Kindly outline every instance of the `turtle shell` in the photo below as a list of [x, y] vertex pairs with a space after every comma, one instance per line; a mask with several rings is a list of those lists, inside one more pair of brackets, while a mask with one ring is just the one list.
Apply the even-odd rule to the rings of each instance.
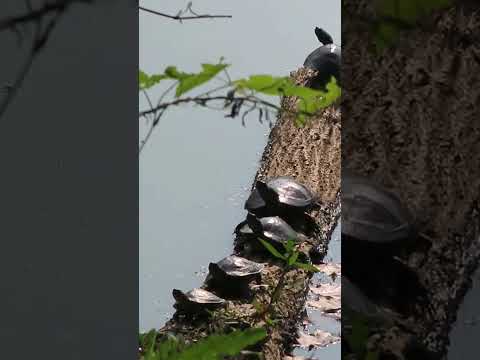
[[342, 172], [342, 234], [355, 239], [377, 243], [390, 243], [403, 240], [411, 237], [414, 233], [413, 217], [395, 195], [366, 178], [347, 172]]
[[185, 293], [177, 289], [173, 289], [172, 294], [176, 302], [175, 307], [185, 309], [214, 309], [221, 306], [225, 303], [225, 300], [208, 291], [199, 288], [195, 288]]
[[[245, 258], [233, 255], [231, 255], [226, 257], [220, 261], [216, 263], [209, 263], [209, 269], [212, 274], [217, 270], [219, 271], [224, 275], [231, 277], [241, 278], [246, 277], [254, 276], [260, 274], [263, 269], [264, 269], [264, 265], [247, 259]], [[213, 271], [211, 270], [216, 269]]]
[[314, 201], [314, 197], [311, 191], [307, 187], [291, 177], [285, 176], [281, 176], [268, 180], [266, 183], [260, 180], [256, 182], [256, 188], [261, 197], [265, 202], [282, 206], [304, 210], [310, 206], [311, 206]]
[[250, 214], [247, 217], [247, 223], [254, 233], [270, 241], [278, 243], [285, 243], [289, 240], [298, 241], [298, 233], [287, 223], [281, 218], [277, 216], [270, 217], [266, 217], [258, 218]]
[[341, 47], [334, 44], [328, 44], [319, 47], [307, 56], [304, 62], [303, 66], [316, 71], [319, 73], [313, 80], [313, 82], [310, 86], [317, 89], [325, 88], [324, 87], [330, 80], [332, 76], [336, 78], [338, 84], [340, 84], [341, 54]]

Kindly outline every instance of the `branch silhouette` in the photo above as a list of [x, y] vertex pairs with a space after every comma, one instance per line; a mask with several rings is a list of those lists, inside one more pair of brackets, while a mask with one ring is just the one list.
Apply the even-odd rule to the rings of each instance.
[[[232, 15], [219, 15], [201, 14], [197, 14], [192, 8], [192, 2], [189, 2], [185, 9], [179, 11], [176, 15], [172, 15], [150, 9], [140, 6], [139, 7], [140, 10], [156, 15], [170, 19], [175, 20], [182, 22], [184, 20], [206, 19], [209, 18], [232, 18]], [[187, 13], [189, 15], [183, 15]]]

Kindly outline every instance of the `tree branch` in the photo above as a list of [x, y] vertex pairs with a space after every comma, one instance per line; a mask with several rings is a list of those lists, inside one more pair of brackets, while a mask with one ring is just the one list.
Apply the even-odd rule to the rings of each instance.
[[[139, 9], [146, 12], [167, 18], [180, 21], [185, 20], [201, 19], [208, 18], [232, 18], [232, 16], [230, 15], [220, 15], [196, 14], [185, 16], [181, 15], [186, 11], [181, 11], [176, 15], [171, 15], [153, 10], [140, 6], [139, 5]], [[186, 10], [192, 11], [191, 10], [188, 6]]]

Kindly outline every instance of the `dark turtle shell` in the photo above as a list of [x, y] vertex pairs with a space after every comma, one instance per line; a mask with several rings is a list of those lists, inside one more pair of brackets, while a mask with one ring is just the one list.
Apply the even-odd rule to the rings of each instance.
[[196, 310], [207, 309], [211, 310], [217, 308], [221, 306], [225, 303], [225, 300], [206, 290], [198, 288], [195, 288], [185, 293], [180, 290], [175, 289], [171, 292], [173, 296], [176, 301], [174, 307], [178, 309], [191, 310]]
[[391, 243], [404, 240], [409, 238], [415, 233], [412, 216], [395, 195], [366, 178], [344, 171], [342, 174], [342, 234], [355, 239], [377, 243]]
[[239, 278], [249, 277], [257, 275], [264, 269], [264, 265], [247, 259], [245, 258], [233, 255], [231, 255], [226, 257], [220, 261], [216, 263], [209, 263], [209, 269], [211, 274], [220, 273], [225, 276]]
[[309, 86], [313, 88], [323, 90], [328, 82], [330, 81], [332, 76], [336, 78], [337, 84], [341, 85], [341, 47], [334, 44], [327, 44], [319, 47], [309, 54], [305, 60], [303, 66], [310, 69], [317, 71], [318, 75], [313, 79]]
[[267, 240], [277, 243], [285, 243], [289, 240], [297, 241], [299, 236], [297, 232], [287, 223], [281, 218], [277, 216], [271, 217], [266, 217], [258, 218], [253, 215], [249, 214], [247, 217], [247, 222], [249, 226], [253, 231], [257, 235]]
[[279, 206], [297, 210], [305, 210], [314, 203], [314, 197], [311, 191], [307, 187], [291, 177], [287, 176], [281, 176], [270, 179], [266, 182], [257, 180], [255, 187], [259, 195], [252, 193], [252, 198], [257, 199], [258, 195], [267, 205]]

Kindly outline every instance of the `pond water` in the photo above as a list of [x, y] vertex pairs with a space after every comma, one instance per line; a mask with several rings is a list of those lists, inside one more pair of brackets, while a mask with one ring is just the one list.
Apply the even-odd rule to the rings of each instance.
[[448, 360], [460, 360], [475, 359], [479, 358], [478, 352], [480, 337], [480, 269], [477, 269], [476, 273], [473, 277], [472, 287], [466, 295], [457, 315], [457, 319], [450, 336], [451, 343], [448, 355]]
[[[300, 331], [303, 331], [308, 334], [314, 334], [316, 330], [327, 332], [337, 337], [341, 338], [341, 321], [324, 315], [318, 310], [307, 307], [308, 325], [300, 327]], [[310, 350], [299, 347], [294, 350], [294, 355], [308, 359], [341, 359], [341, 343], [337, 342], [323, 347], [316, 347]], [[339, 222], [333, 232], [328, 246], [328, 250], [323, 262], [329, 264], [341, 264], [341, 223]], [[341, 278], [340, 276], [333, 279], [328, 275], [320, 273], [315, 273], [311, 281], [311, 286], [317, 286], [321, 284], [328, 284], [341, 286]], [[312, 293], [309, 293], [307, 299], [315, 299], [316, 296]]]
[[[140, 157], [139, 176], [140, 267], [139, 272], [139, 331], [161, 327], [173, 312], [172, 288], [188, 290], [201, 284], [205, 275], [206, 265], [231, 253], [234, 227], [246, 216], [243, 205], [258, 167], [258, 162], [266, 144], [269, 127], [258, 123], [252, 116], [243, 128], [240, 119], [226, 119], [223, 113], [186, 106], [167, 111]], [[188, 72], [199, 71], [201, 62], [215, 63], [222, 55], [231, 65], [230, 74], [235, 78], [264, 73], [283, 76], [300, 67], [308, 53], [319, 45], [313, 31], [315, 26], [323, 26], [340, 44], [340, 2], [335, 0], [305, 0], [300, 3], [286, 1], [279, 4], [277, 0], [230, 2], [206, 0], [194, 3], [193, 9], [200, 13], [233, 15], [233, 19], [216, 19], [185, 21], [181, 24], [164, 18], [140, 12], [140, 41], [139, 58], [140, 68], [148, 73], [162, 72], [168, 65], [175, 65], [181, 70]], [[154, 0], [143, 0], [142, 6], [175, 15], [187, 3], [176, 0], [163, 0], [161, 6]], [[154, 101], [165, 88], [160, 86], [149, 94]], [[148, 103], [140, 96], [140, 108], [145, 109]], [[141, 121], [140, 136], [145, 134], [146, 128]]]

